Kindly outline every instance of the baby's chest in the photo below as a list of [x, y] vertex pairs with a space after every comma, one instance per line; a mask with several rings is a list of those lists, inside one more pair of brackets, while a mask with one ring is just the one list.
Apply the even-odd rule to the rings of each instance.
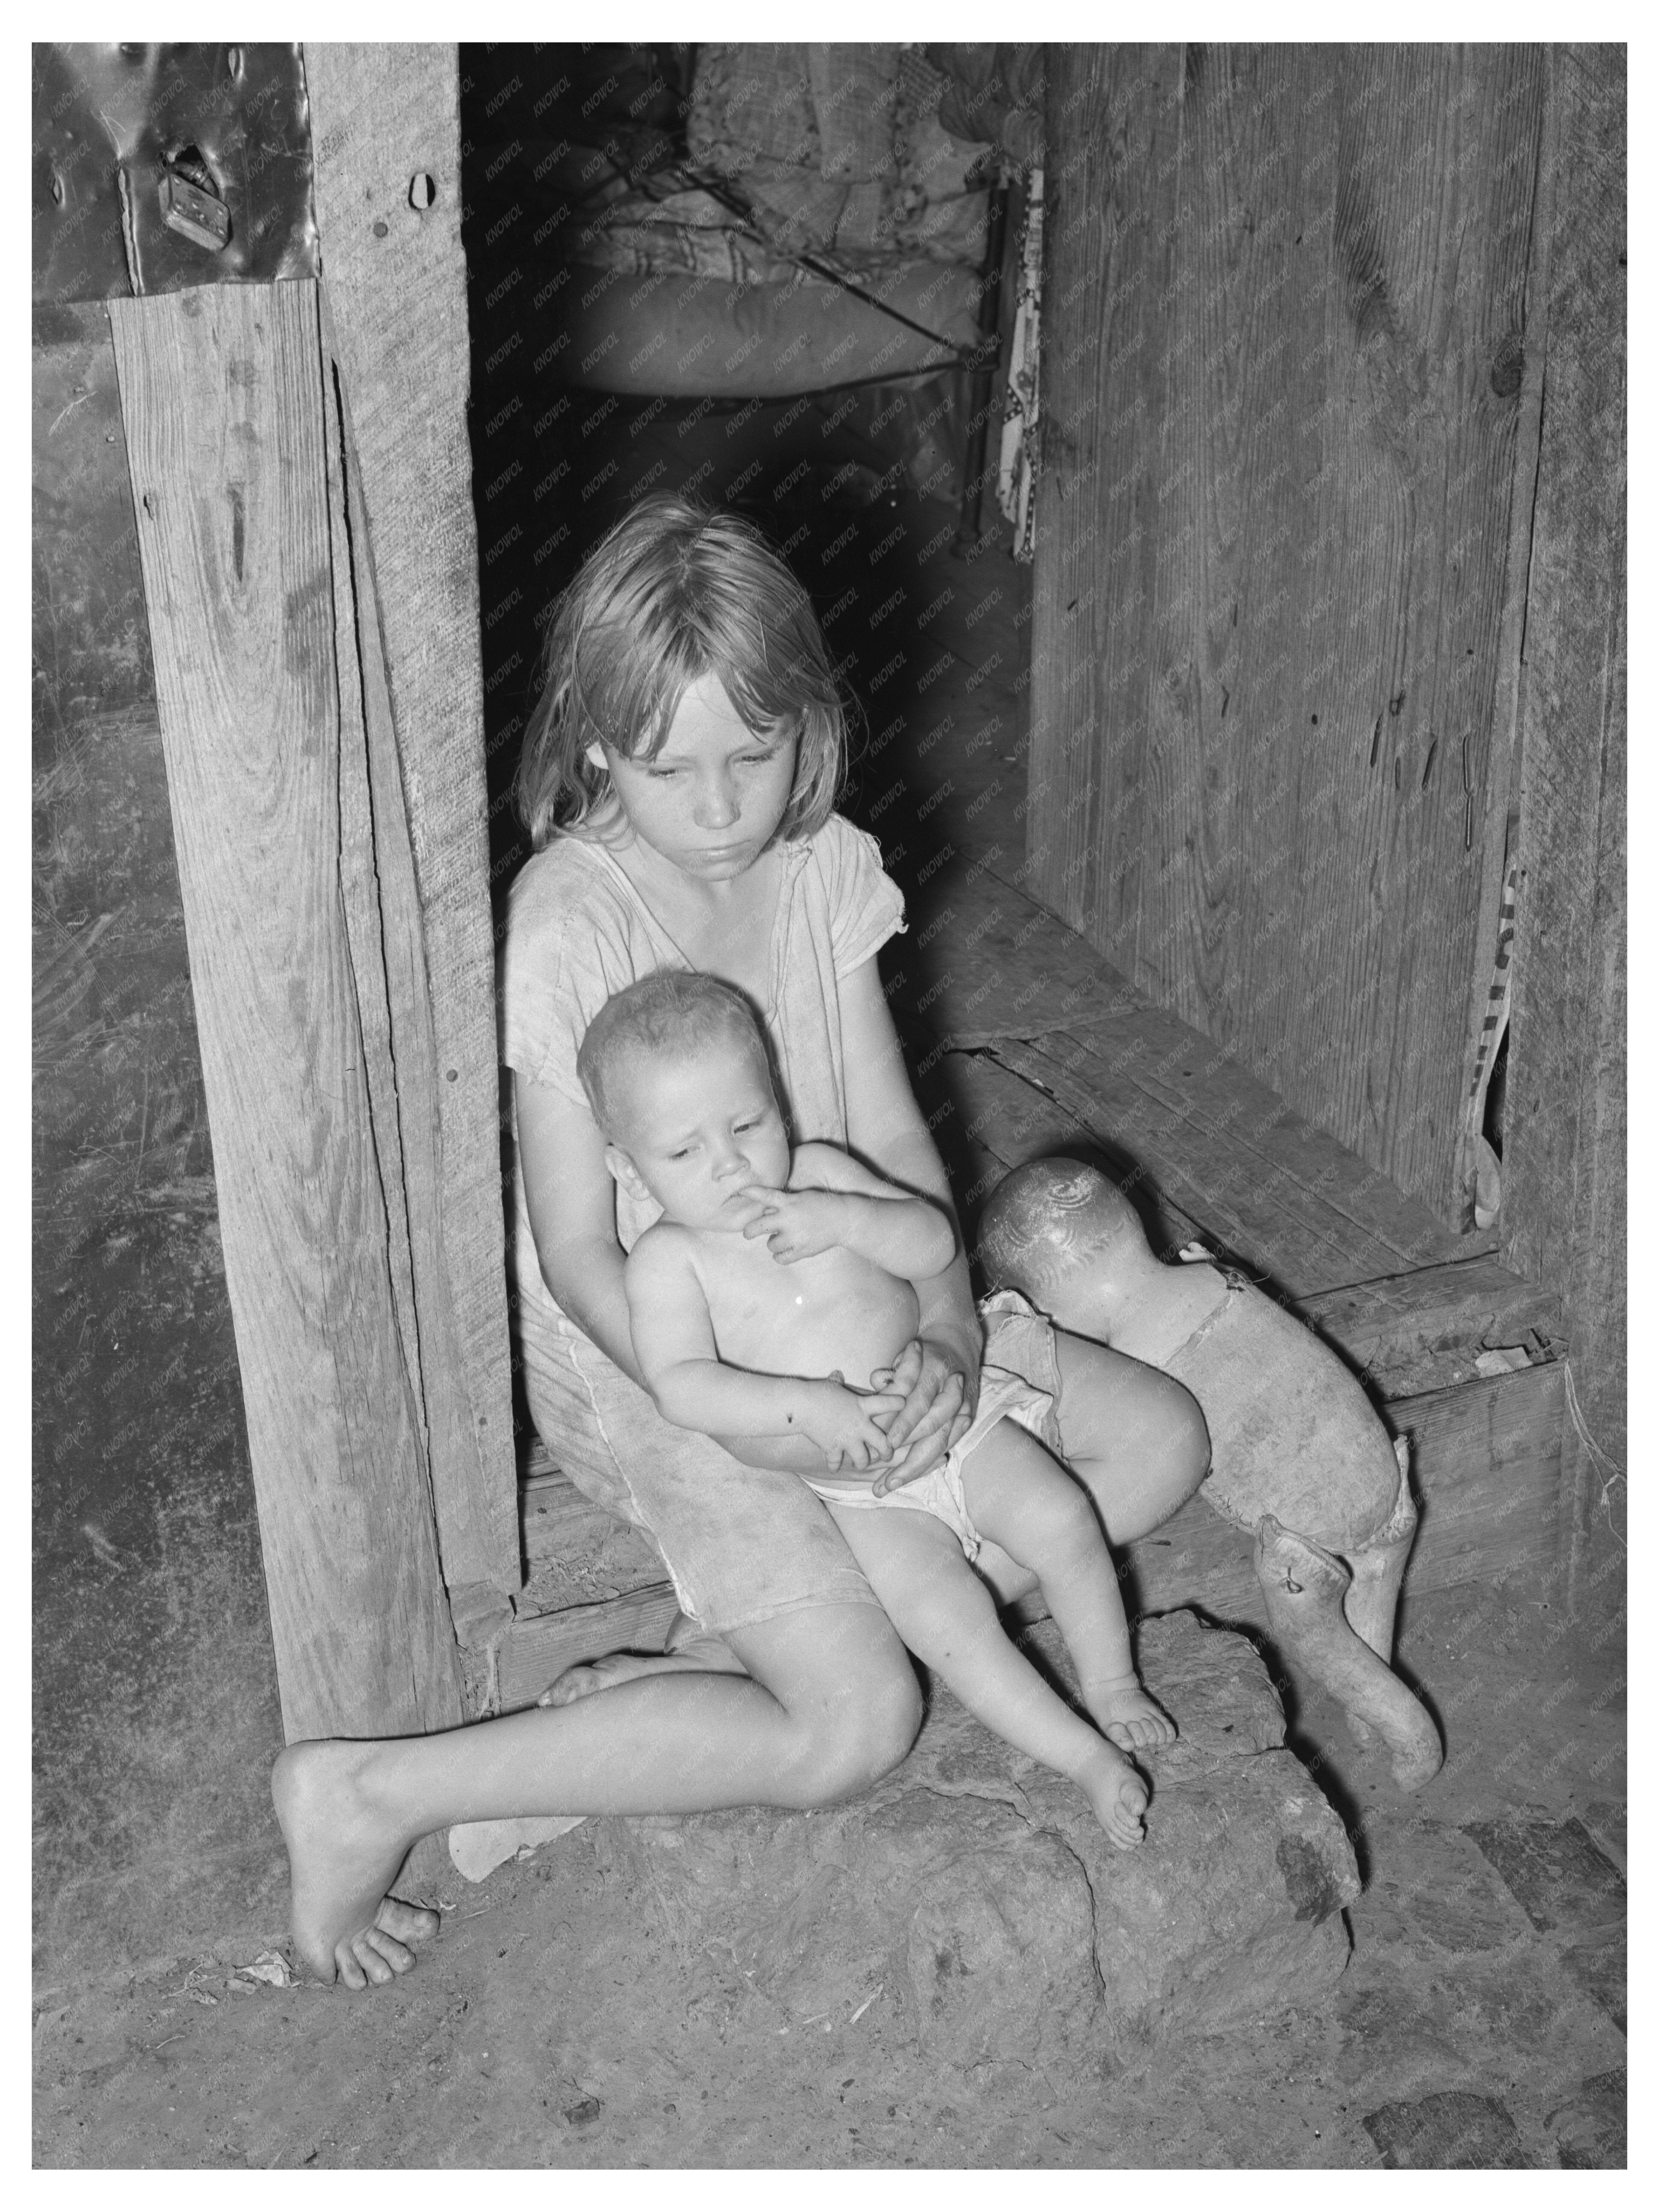
[[758, 1259], [748, 1255], [709, 1291], [709, 1310], [720, 1356], [734, 1364], [769, 1372], [825, 1374], [837, 1368], [861, 1386], [872, 1367], [889, 1363], [915, 1329], [916, 1294], [908, 1283], [842, 1249], [782, 1266], [760, 1244]]

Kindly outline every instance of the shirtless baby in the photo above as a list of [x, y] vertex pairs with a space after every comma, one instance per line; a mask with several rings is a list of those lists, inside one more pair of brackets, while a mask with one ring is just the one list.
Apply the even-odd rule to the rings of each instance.
[[[1006, 1370], [984, 1368], [977, 1416], [945, 1462], [908, 1484], [884, 1432], [903, 1401], [885, 1387], [920, 1316], [915, 1285], [947, 1269], [957, 1250], [954, 1226], [940, 1206], [895, 1187], [830, 1143], [789, 1145], [757, 1025], [742, 994], [711, 976], [665, 969], [612, 996], [588, 1027], [578, 1066], [618, 1184], [663, 1209], [629, 1255], [624, 1279], [635, 1352], [658, 1408], [668, 1421], [711, 1435], [746, 1464], [799, 1470], [828, 1506], [902, 1640], [981, 1720], [1016, 1747], [1079, 1783], [1114, 1844], [1139, 1843], [1149, 1792], [1126, 1753], [1171, 1741], [1175, 1726], [1138, 1684], [1115, 1572], [1088, 1496], [1037, 1439], [1053, 1430], [1049, 1396]], [[1035, 1575], [1077, 1665], [1092, 1728], [1052, 1691], [1001, 1631], [992, 1596], [969, 1564], [988, 1538]]]

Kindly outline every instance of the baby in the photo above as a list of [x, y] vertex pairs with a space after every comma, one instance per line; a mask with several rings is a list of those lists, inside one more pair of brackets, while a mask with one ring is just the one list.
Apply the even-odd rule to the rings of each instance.
[[[789, 1145], [757, 1021], [739, 992], [709, 975], [665, 969], [613, 995], [587, 1028], [578, 1067], [617, 1183], [663, 1211], [629, 1254], [624, 1274], [634, 1345], [647, 1385], [665, 1419], [709, 1434], [747, 1464], [799, 1469], [828, 1506], [901, 1638], [974, 1713], [1007, 1741], [1079, 1784], [1112, 1843], [1126, 1849], [1140, 1841], [1148, 1790], [1125, 1753], [1171, 1741], [1175, 1727], [1137, 1682], [1115, 1568], [1087, 1495], [1037, 1439], [1057, 1440], [1048, 1395], [994, 1366], [983, 1369], [977, 1416], [946, 1459], [907, 1484], [884, 1432], [903, 1401], [884, 1387], [919, 1319], [915, 1284], [945, 1271], [957, 1253], [954, 1225], [940, 1206], [889, 1184], [833, 1144]], [[1034, 1573], [1078, 1667], [1091, 1728], [1052, 1691], [1002, 1632], [991, 1595], [970, 1565], [986, 1539]]]

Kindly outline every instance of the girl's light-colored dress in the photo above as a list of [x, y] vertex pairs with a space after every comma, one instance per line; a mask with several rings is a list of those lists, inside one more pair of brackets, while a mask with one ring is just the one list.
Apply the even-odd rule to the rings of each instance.
[[[517, 1342], [532, 1418], [556, 1462], [593, 1501], [651, 1532], [664, 1556], [682, 1609], [708, 1630], [722, 1632], [818, 1605], [877, 1601], [824, 1507], [797, 1475], [745, 1467], [708, 1438], [665, 1422], [643, 1391], [562, 1312], [541, 1275], [518, 1160], [515, 1128], [511, 1266]], [[501, 977], [501, 1059], [521, 1083], [544, 1084], [585, 1107], [575, 1059], [588, 1023], [613, 993], [652, 971], [692, 966], [602, 843], [565, 836], [526, 863], [509, 892]], [[877, 841], [835, 815], [813, 837], [786, 844], [763, 1019], [793, 1140], [847, 1144], [848, 1124], [838, 985], [904, 927], [902, 893], [883, 870]], [[1021, 1324], [1019, 1350], [994, 1340], [991, 1355], [1056, 1399], [1060, 1383], [1046, 1325]], [[659, 1211], [617, 1191], [617, 1237], [628, 1250]]]

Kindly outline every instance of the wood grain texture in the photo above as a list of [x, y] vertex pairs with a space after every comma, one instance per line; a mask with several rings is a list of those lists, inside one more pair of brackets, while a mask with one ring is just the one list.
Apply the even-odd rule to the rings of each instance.
[[286, 1734], [290, 1739], [428, 1730], [459, 1719], [459, 1668], [435, 1554], [418, 1418], [392, 1296], [387, 1219], [341, 893], [338, 715], [316, 288], [299, 282], [271, 287], [227, 286], [110, 304], [137, 519], [232, 1311], [234, 1319]]
[[1626, 1466], [1626, 65], [1623, 48], [1565, 46], [1552, 49], [1553, 237], [1549, 262], [1548, 344], [1523, 674], [1520, 856], [1502, 1220], [1504, 1257], [1512, 1267], [1558, 1289], [1570, 1319], [1571, 1364], [1584, 1421], [1607, 1468], [1570, 1436], [1578, 1529], [1583, 1536], [1610, 1471]]
[[671, 1583], [662, 1583], [605, 1602], [516, 1620], [501, 1641], [497, 1652], [498, 1711], [508, 1711], [531, 1705], [562, 1671], [584, 1661], [615, 1650], [661, 1651], [679, 1608]]
[[1400, 1196], [1379, 1181], [1385, 1200], [1376, 1206], [1350, 1157], [1340, 1180], [1298, 1162], [1294, 1140], [1304, 1127], [1266, 1088], [1244, 1077], [1249, 1092], [1231, 1097], [1188, 1079], [1196, 1072], [1145, 1054], [1133, 1036], [1121, 1044], [1096, 1030], [1086, 1039], [1052, 1035], [1030, 1044], [1008, 1042], [994, 1048], [999, 1060], [1048, 1091], [1178, 1209], [1231, 1256], [1292, 1299], [1443, 1260], [1451, 1240], [1424, 1208], [1419, 1224], [1389, 1218]]
[[[493, 939], [489, 912], [477, 557], [465, 415], [469, 374], [455, 48], [326, 44], [307, 48], [330, 351], [336, 366], [352, 520], [351, 555], [408, 1209], [440, 1543], [446, 1579], [460, 1613], [484, 1611], [520, 1584], [499, 1143]], [[432, 179], [436, 198], [417, 210], [410, 189], [415, 178]]]
[[1492, 1260], [1475, 1257], [1295, 1300], [1291, 1310], [1343, 1354], [1374, 1395], [1390, 1401], [1474, 1380], [1481, 1352], [1523, 1347], [1534, 1359], [1556, 1360], [1565, 1352], [1565, 1322], [1559, 1299], [1546, 1286], [1529, 1283]]
[[1044, 442], [1034, 587], [1029, 883], [1152, 996], [1232, 1052], [1295, 1109], [1452, 1220], [1458, 1118], [1473, 1060], [1472, 988], [1492, 954], [1479, 907], [1528, 307], [1525, 289], [1542, 97], [1542, 55], [1529, 47], [1068, 47], [1049, 54], [1050, 258], [1044, 299]]
[[[1021, 1160], [1063, 1147], [1065, 1124], [1088, 1131], [1146, 1178], [1174, 1227], [1220, 1237], [1297, 1295], [1454, 1261], [1496, 1245], [1490, 1233], [1471, 1239], [1448, 1229], [1425, 1205], [1287, 1106], [1264, 1081], [1174, 1013], [1157, 1006], [1080, 935], [1036, 905], [1023, 890], [979, 865], [957, 879], [936, 910], [918, 912], [889, 994], [909, 1042], [913, 1073], [922, 1087], [950, 1090], [965, 1045], [1024, 1079], [1054, 1109], [1013, 1117]], [[933, 1125], [957, 1177], [957, 1199], [969, 1213], [996, 1178], [985, 1170], [960, 1180], [967, 1162], [951, 1154], [953, 1142], [976, 1136], [977, 1113], [952, 1111]]]

